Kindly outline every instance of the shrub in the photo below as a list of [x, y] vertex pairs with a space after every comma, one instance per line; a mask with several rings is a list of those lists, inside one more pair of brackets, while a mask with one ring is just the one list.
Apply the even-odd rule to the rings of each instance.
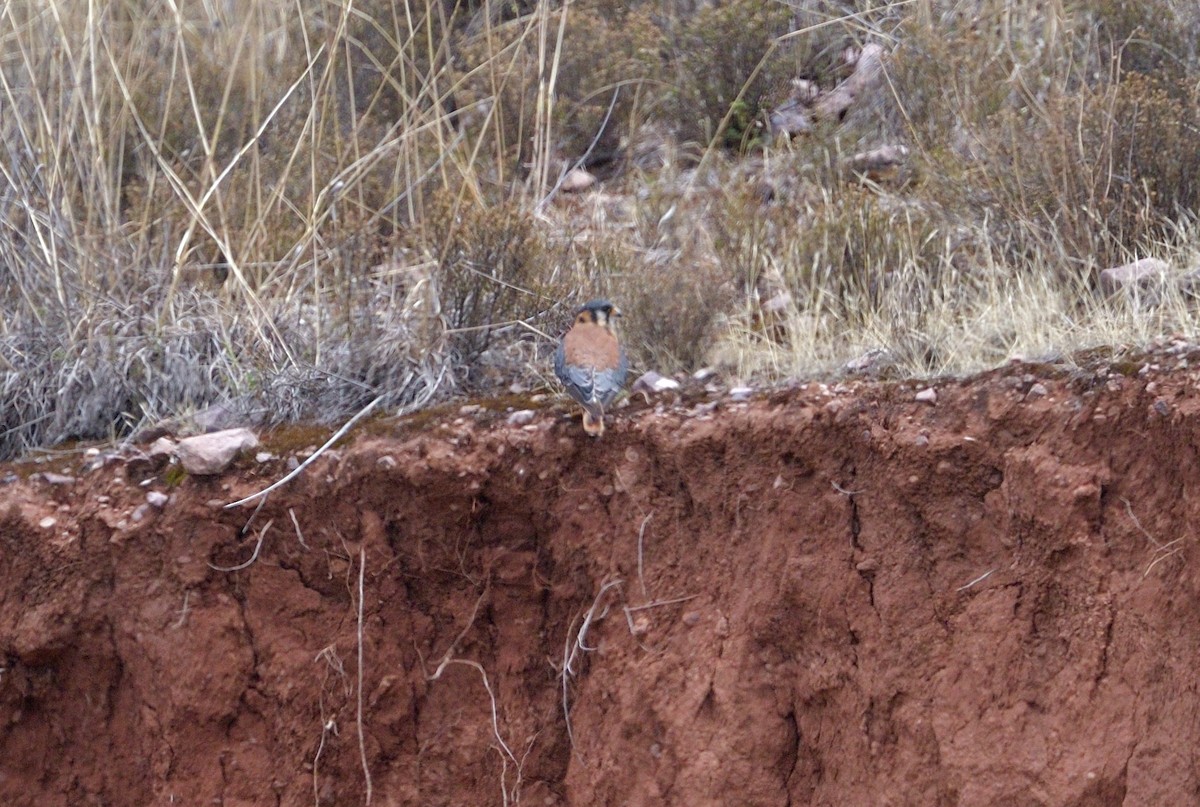
[[1036, 110], [1007, 112], [997, 120], [996, 135], [986, 143], [984, 171], [975, 181], [988, 189], [1001, 212], [995, 224], [1007, 232], [1018, 251], [1057, 242], [1068, 256], [1103, 267], [1123, 262], [1144, 243], [1164, 238], [1178, 217], [1200, 204], [1200, 191], [1190, 179], [1200, 168], [1200, 118], [1195, 87], [1181, 88], [1163, 79], [1132, 74], [1119, 82], [1052, 96]]
[[646, 13], [627, 9], [604, 13], [593, 4], [573, 4], [567, 9], [541, 12], [479, 33], [468, 31], [460, 37], [456, 58], [465, 104], [490, 108], [490, 125], [475, 132], [495, 152], [491, 155], [505, 175], [521, 177], [539, 161], [550, 168], [552, 182], [562, 160], [608, 161], [617, 155], [621, 141], [638, 125], [639, 106], [647, 104], [645, 81], [656, 71], [655, 28]]
[[437, 195], [426, 210], [426, 220], [420, 232], [420, 249], [434, 261], [434, 279], [443, 318], [459, 364], [470, 366], [491, 344], [496, 333], [510, 328], [515, 321], [530, 318], [548, 306], [547, 280], [551, 277], [542, 238], [529, 211], [510, 201], [486, 206], [457, 199], [448, 192]]
[[674, 135], [680, 140], [706, 147], [713, 142], [720, 146], [744, 149], [760, 141], [766, 132], [763, 124], [766, 111], [786, 88], [786, 82], [795, 76], [795, 62], [786, 58], [788, 48], [777, 48], [776, 39], [792, 30], [792, 12], [787, 4], [745, 0], [734, 0], [730, 2], [703, 6], [693, 15], [671, 21], [664, 34], [664, 47], [667, 54], [672, 85], [666, 101], [665, 116]]
[[1145, 74], [1195, 72], [1200, 66], [1200, 6], [1189, 0], [1142, 0], [1136, 3], [1125, 0], [1094, 0], [1088, 3], [1077, 3], [1077, 13], [1090, 19], [1095, 27], [1096, 45], [1101, 61], [1114, 63], [1118, 70]]

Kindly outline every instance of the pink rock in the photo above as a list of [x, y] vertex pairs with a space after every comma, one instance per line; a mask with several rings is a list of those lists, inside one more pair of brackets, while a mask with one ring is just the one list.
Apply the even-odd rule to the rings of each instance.
[[190, 474], [199, 475], [210, 475], [220, 473], [229, 467], [240, 452], [258, 447], [258, 440], [254, 433], [247, 429], [239, 428], [205, 434], [180, 440], [175, 449], [176, 455], [186, 471]]

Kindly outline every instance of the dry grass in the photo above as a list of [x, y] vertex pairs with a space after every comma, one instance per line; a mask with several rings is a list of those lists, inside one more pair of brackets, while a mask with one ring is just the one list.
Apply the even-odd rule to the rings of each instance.
[[[604, 293], [621, 303], [635, 364], [671, 373], [718, 361], [740, 377], [828, 373], [871, 350], [885, 350], [894, 373], [962, 373], [1016, 356], [1055, 355], [1095, 343], [1144, 341], [1164, 332], [1194, 332], [1191, 301], [1174, 289], [1156, 303], [1102, 300], [1095, 289], [1100, 269], [1144, 254], [1193, 265], [1200, 147], [1200, 14], [1191, 0], [939, 0], [686, 3], [342, 3], [15, 0], [0, 8], [0, 456], [75, 438], [118, 437], [161, 418], [220, 401], [274, 419], [340, 420], [380, 395], [386, 408], [542, 379], [550, 343], [576, 302]], [[763, 123], [797, 76], [828, 88], [845, 77], [844, 48], [877, 41], [890, 51], [883, 89], [803, 140], [770, 142]], [[841, 167], [844, 156], [885, 143], [905, 143], [913, 154], [901, 181], [887, 187], [860, 182]], [[601, 192], [577, 198], [553, 190], [565, 169], [588, 164], [606, 180]]]

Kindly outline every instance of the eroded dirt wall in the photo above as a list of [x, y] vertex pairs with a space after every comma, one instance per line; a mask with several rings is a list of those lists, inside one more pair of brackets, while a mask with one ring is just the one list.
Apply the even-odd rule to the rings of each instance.
[[[1200, 631], [1196, 545], [1200, 397], [1188, 376], [1039, 378], [1013, 370], [939, 387], [936, 405], [915, 402], [911, 385], [867, 386], [834, 394], [812, 386], [703, 414], [704, 409], [626, 410], [600, 442], [548, 411], [523, 428], [458, 419], [392, 438], [366, 438], [325, 459], [258, 511], [219, 507], [282, 476], [282, 461], [168, 487], [157, 470], [112, 463], [60, 486], [28, 479], [0, 487], [0, 802], [15, 805], [281, 804], [475, 805], [1142, 805], [1198, 802]], [[169, 504], [132, 520], [148, 489], [170, 492]]]

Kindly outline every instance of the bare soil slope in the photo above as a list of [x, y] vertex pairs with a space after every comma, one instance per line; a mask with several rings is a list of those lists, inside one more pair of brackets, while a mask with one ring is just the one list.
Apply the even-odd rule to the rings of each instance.
[[[833, 391], [812, 385], [737, 404], [626, 409], [598, 442], [551, 410], [520, 427], [472, 416], [361, 437], [269, 499], [261, 511], [220, 506], [283, 475], [283, 463], [244, 462], [225, 477], [166, 484], [166, 473], [135, 463], [111, 463], [68, 482], [21, 478], [0, 490], [0, 802], [12, 805], [727, 805], [1133, 805], [1198, 803], [1200, 608], [1196, 538], [1200, 398], [1191, 372], [1129, 372], [1010, 369], [937, 387], [937, 403], [916, 401], [914, 385], [869, 384]], [[171, 494], [162, 510], [142, 507], [148, 489]]]

